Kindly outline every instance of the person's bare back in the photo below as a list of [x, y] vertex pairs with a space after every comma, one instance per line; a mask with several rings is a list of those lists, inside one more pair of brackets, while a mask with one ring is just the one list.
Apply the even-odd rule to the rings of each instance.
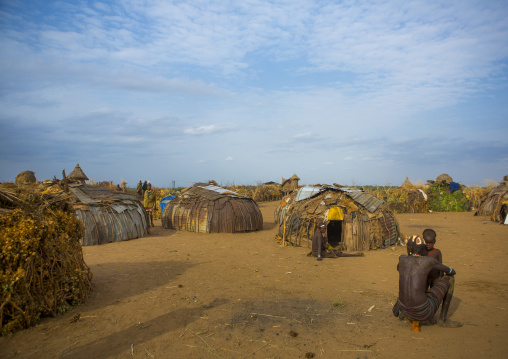
[[[442, 264], [437, 260], [429, 256], [411, 255], [413, 256], [401, 255], [397, 267], [399, 274], [399, 297], [393, 309], [394, 316], [398, 316], [402, 313], [401, 318], [407, 317], [413, 320], [413, 331], [420, 331], [419, 326], [419, 321], [428, 321], [435, 322], [433, 318], [442, 302], [442, 307], [439, 321], [437, 323], [442, 326], [451, 327], [458, 327], [463, 324], [447, 320], [447, 314], [453, 294], [455, 280], [453, 276], [456, 274], [455, 270]], [[445, 272], [449, 275], [437, 280], [432, 288], [427, 291], [427, 279], [430, 272], [434, 269]]]

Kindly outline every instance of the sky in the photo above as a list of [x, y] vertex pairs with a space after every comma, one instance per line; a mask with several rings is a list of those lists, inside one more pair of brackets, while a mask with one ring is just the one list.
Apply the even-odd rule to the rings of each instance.
[[0, 182], [13, 181], [20, 171], [33, 170], [38, 180], [61, 178], [63, 169], [68, 175], [78, 163], [93, 182], [111, 181], [133, 187], [141, 179], [164, 188], [214, 180], [221, 185], [253, 185], [298, 175], [301, 184], [401, 185], [407, 176], [411, 182], [427, 182], [446, 172], [460, 184], [484, 186], [488, 180], [499, 182], [508, 172], [508, 6], [507, 0], [384, 1], [282, 0], [205, 1], [137, 0], [90, 1], [0, 0]]

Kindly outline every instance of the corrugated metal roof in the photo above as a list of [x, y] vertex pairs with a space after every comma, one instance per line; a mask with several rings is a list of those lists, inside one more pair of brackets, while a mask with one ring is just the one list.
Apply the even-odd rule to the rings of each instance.
[[325, 190], [321, 187], [318, 187], [306, 186], [301, 188], [300, 188], [295, 198], [295, 201], [299, 201], [307, 199], [315, 195], [316, 195]]
[[95, 200], [91, 198], [79, 188], [77, 187], [69, 187], [69, 190], [78, 198], [80, 202], [86, 204], [91, 204], [98, 203], [101, 201]]
[[355, 201], [360, 204], [364, 207], [370, 212], [375, 212], [384, 202], [384, 201], [368, 193], [360, 191], [356, 191], [348, 192], [348, 195]]
[[235, 192], [229, 190], [224, 188], [213, 185], [207, 185], [209, 186], [205, 186], [201, 187], [201, 188], [216, 192], [222, 194], [226, 194], [228, 195], [241, 197], [240, 195]]
[[359, 190], [343, 187], [339, 188], [334, 186], [327, 186], [319, 187], [307, 186], [299, 189], [294, 201], [299, 201], [307, 199], [327, 190], [339, 191], [344, 192], [356, 202], [366, 208], [369, 212], [373, 212], [377, 210], [384, 202], [384, 201], [375, 196], [365, 192]]

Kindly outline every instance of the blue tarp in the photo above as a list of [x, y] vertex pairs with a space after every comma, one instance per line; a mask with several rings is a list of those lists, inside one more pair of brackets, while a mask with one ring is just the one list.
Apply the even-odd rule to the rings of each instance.
[[172, 199], [176, 197], [176, 195], [171, 195], [163, 198], [161, 198], [160, 203], [161, 215], [164, 211], [165, 207]]
[[459, 183], [454, 182], [450, 182], [450, 193], [452, 193], [460, 189], [460, 187]]

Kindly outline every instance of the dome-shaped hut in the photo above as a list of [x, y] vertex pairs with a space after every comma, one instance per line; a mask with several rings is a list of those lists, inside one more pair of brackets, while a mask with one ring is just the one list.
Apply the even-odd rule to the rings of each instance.
[[167, 229], [173, 229], [205, 233], [228, 233], [245, 232], [261, 230], [263, 226], [263, 220], [262, 215], [256, 203], [252, 198], [238, 195], [239, 194], [209, 183], [198, 183], [181, 191], [181, 194], [171, 200], [166, 206], [162, 215], [162, 226]]
[[67, 187], [72, 199], [72, 203], [77, 217], [85, 226], [85, 233], [81, 241], [82, 246], [98, 245], [113, 242], [128, 240], [142, 237], [148, 233], [148, 227], [144, 207], [136, 196], [119, 191], [94, 185], [83, 184], [88, 178], [78, 164], [66, 179], [70, 182]]
[[86, 231], [80, 243], [85, 246], [96, 245], [133, 239], [142, 237], [148, 232], [148, 228], [146, 219], [144, 209], [140, 201], [135, 196], [123, 192], [92, 185], [74, 183], [69, 185], [69, 192], [74, 196], [73, 206], [77, 217], [84, 224]]
[[435, 182], [440, 183], [444, 183], [449, 184], [454, 181], [453, 180], [451, 176], [445, 173], [443, 173], [437, 177]]
[[15, 181], [16, 184], [28, 184], [37, 182], [35, 174], [33, 171], [23, 171], [16, 176]]
[[483, 198], [478, 209], [475, 213], [475, 215], [486, 216], [490, 216], [492, 221], [506, 223], [507, 219], [508, 209], [508, 176], [505, 176], [503, 181], [497, 186], [490, 191], [485, 198]]
[[275, 219], [279, 225], [278, 240], [300, 246], [302, 242], [309, 245], [319, 223], [327, 222], [327, 235], [329, 243], [335, 248], [346, 251], [370, 250], [394, 245], [400, 237], [398, 223], [393, 213], [384, 201], [368, 193], [344, 187], [340, 188], [333, 186], [306, 186], [284, 198], [282, 203], [275, 213]]

